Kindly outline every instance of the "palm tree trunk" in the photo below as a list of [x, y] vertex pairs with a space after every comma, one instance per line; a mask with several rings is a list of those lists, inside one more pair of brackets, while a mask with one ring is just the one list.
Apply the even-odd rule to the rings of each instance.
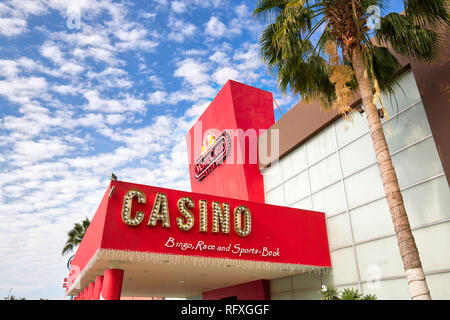
[[392, 163], [388, 147], [376, 106], [373, 101], [373, 91], [367, 75], [362, 53], [360, 47], [355, 47], [352, 52], [352, 61], [362, 100], [367, 117], [372, 140], [385, 193], [396, 233], [399, 248], [411, 294], [411, 299], [417, 299], [430, 300], [431, 298], [423, 270], [418, 250], [412, 233], [399, 186], [395, 170]]

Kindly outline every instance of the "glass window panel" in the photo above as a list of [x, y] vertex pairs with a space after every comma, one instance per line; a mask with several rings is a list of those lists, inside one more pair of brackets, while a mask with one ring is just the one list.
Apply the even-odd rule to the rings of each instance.
[[274, 163], [272, 163], [271, 167], [263, 169], [262, 171], [264, 184], [264, 189], [266, 192], [271, 189], [281, 184], [282, 182], [282, 173], [279, 161]]
[[361, 204], [374, 200], [385, 195], [380, 176], [378, 166], [374, 165], [357, 173], [345, 179], [344, 180], [349, 207], [350, 208], [354, 207]]
[[424, 272], [441, 270], [446, 269], [450, 269], [450, 221], [445, 223], [439, 224], [420, 229], [413, 230], [413, 233], [420, 255]]
[[280, 205], [284, 205], [284, 198], [283, 189], [282, 185], [273, 189], [265, 194], [265, 201], [267, 204]]
[[320, 291], [320, 285], [317, 289], [309, 290], [303, 290], [295, 293], [294, 295], [294, 299], [297, 300], [320, 300], [322, 296], [319, 291]]
[[346, 245], [352, 244], [352, 240], [350, 227], [347, 215], [348, 214], [344, 213], [327, 219], [327, 229], [329, 246], [332, 251], [335, 247], [336, 248], [342, 247]]
[[313, 210], [311, 206], [311, 203], [309, 197], [308, 197], [304, 199], [300, 201], [299, 201], [292, 205], [290, 206], [292, 207], [300, 209], [309, 210]]
[[304, 145], [298, 147], [290, 153], [280, 161], [282, 167], [283, 173], [283, 179], [287, 179], [307, 168], [306, 167], [305, 148]]
[[285, 182], [285, 203], [289, 205], [297, 201], [298, 200], [302, 199], [309, 194], [309, 189], [307, 173], [308, 172], [304, 171]]
[[449, 287], [450, 281], [450, 273], [448, 272], [446, 273], [434, 274], [426, 276], [427, 282], [429, 288], [431, 293], [432, 299], [437, 300], [449, 300], [450, 298], [450, 291]]
[[352, 223], [353, 233], [355, 242], [363, 241], [386, 235], [391, 235], [395, 233], [392, 220], [387, 202], [385, 198], [381, 199], [359, 207], [350, 211], [350, 215]]
[[277, 293], [271, 294], [271, 300], [292, 300], [293, 298], [293, 293], [291, 292], [287, 292], [289, 293]]
[[331, 251], [330, 255], [331, 257], [331, 262], [332, 268], [329, 273], [323, 276], [323, 281], [325, 285], [330, 286], [334, 286], [352, 283], [357, 283], [358, 281], [356, 265], [353, 249], [352, 247]]
[[428, 120], [424, 110], [423, 104], [421, 102], [394, 118], [390, 119], [388, 123], [384, 123], [383, 126], [387, 142], [391, 153], [396, 151], [407, 145], [412, 143], [432, 133], [429, 125]]
[[[386, 94], [388, 95], [382, 94], [383, 103], [386, 109], [389, 114], [392, 115], [407, 107], [421, 98], [414, 78], [413, 72], [409, 71], [403, 75], [399, 78], [399, 82], [400, 88], [396, 86], [394, 89], [394, 95]], [[377, 106], [380, 107], [378, 101]]]
[[411, 226], [411, 227], [415, 227], [434, 222], [446, 219], [450, 219], [450, 190], [445, 176], [442, 176], [402, 191], [405, 206]]
[[291, 291], [292, 289], [292, 277], [285, 277], [276, 279], [270, 281], [270, 289], [271, 293], [276, 293], [280, 292]]
[[345, 198], [342, 181], [337, 183], [312, 195], [313, 210], [324, 212], [329, 216], [342, 212], [346, 210]]
[[366, 281], [372, 279], [374, 273], [378, 273], [381, 278], [396, 276], [404, 276], [404, 271], [403, 266], [396, 238], [397, 237], [393, 236], [391, 237], [385, 238], [357, 245], [356, 246], [356, 251], [362, 281]]
[[431, 137], [392, 156], [392, 160], [396, 171], [400, 187], [404, 187], [420, 181], [443, 172], [442, 165], [435, 146], [434, 139]]
[[330, 156], [321, 161], [313, 166], [309, 168], [309, 174], [311, 185], [311, 191], [315, 192], [325, 187], [337, 182], [340, 178], [340, 173], [338, 160], [336, 152]]
[[340, 150], [339, 152], [343, 174], [344, 178], [345, 177], [372, 164], [376, 163], [376, 159], [372, 142], [370, 135], [365, 135], [351, 143]]
[[308, 273], [304, 273], [306, 274], [301, 274], [294, 276], [293, 277], [293, 288], [294, 290], [301, 289], [318, 288], [319, 291], [321, 287], [321, 276], [320, 274]]
[[402, 278], [398, 279], [388, 280], [364, 282], [362, 284], [363, 294], [375, 294], [378, 300], [410, 300], [411, 298], [409, 289], [408, 284], [406, 278]]
[[338, 146], [341, 147], [345, 145], [359, 137], [363, 134], [369, 131], [368, 123], [365, 114], [360, 115], [359, 113], [355, 113], [351, 119], [347, 120], [342, 118], [335, 122], [335, 128]]
[[334, 133], [332, 124], [326, 128], [321, 131], [306, 142], [306, 150], [308, 162], [309, 166], [324, 158], [336, 150], [336, 146]]

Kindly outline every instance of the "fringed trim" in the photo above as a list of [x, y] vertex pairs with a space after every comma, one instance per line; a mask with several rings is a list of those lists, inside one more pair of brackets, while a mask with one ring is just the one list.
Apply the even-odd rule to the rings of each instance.
[[167, 254], [151, 252], [141, 252], [124, 250], [108, 249], [99, 249], [74, 282], [67, 292], [67, 296], [74, 290], [81, 289], [81, 281], [99, 259], [105, 260], [109, 262], [113, 268], [122, 268], [121, 266], [131, 262], [143, 262], [153, 264], [162, 264], [173, 265], [188, 264], [200, 267], [229, 267], [247, 270], [259, 270], [280, 272], [299, 273], [327, 274], [331, 268], [310, 265], [306, 265], [260, 261], [214, 257], [207, 257], [191, 255]]

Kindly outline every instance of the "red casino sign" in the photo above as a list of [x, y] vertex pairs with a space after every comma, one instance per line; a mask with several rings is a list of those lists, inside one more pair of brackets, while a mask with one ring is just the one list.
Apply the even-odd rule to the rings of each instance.
[[[202, 147], [202, 155], [195, 161], [194, 168], [194, 176], [196, 180], [200, 182], [205, 178], [216, 168], [224, 162], [231, 151], [232, 144], [231, 143], [231, 137], [230, 133], [225, 129], [219, 136], [218, 138], [212, 135], [207, 136], [207, 143], [206, 145], [208, 148], [205, 152], [205, 143]], [[210, 145], [212, 142], [212, 145], [208, 146], [208, 142]]]

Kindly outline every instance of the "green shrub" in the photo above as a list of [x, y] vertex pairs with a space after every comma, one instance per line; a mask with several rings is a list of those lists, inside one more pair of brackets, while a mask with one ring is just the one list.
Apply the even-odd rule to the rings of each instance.
[[358, 289], [348, 288], [343, 289], [341, 293], [339, 290], [335, 288], [328, 287], [324, 285], [323, 284], [322, 289], [320, 292], [322, 296], [321, 300], [377, 300], [377, 299], [376, 295], [372, 294], [363, 295]]

